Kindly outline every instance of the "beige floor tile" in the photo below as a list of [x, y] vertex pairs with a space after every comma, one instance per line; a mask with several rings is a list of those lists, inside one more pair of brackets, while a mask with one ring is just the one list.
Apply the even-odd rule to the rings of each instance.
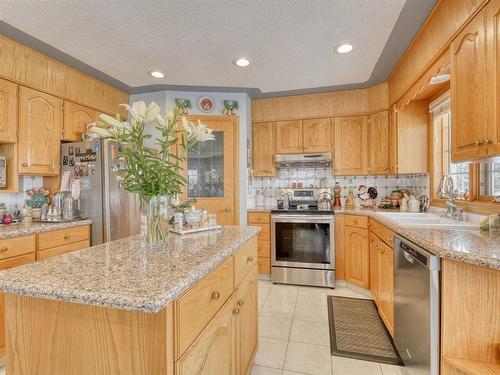
[[273, 285], [272, 281], [268, 280], [258, 280], [258, 286], [261, 287], [269, 287], [269, 288], [273, 286]]
[[6, 373], [5, 367], [1, 367], [3, 368], [0, 368], [0, 375], [5, 375]]
[[288, 319], [292, 319], [293, 314], [295, 305], [292, 303], [281, 302], [266, 300], [260, 314], [264, 316], [269, 316], [279, 318]]
[[269, 294], [268, 299], [272, 301], [295, 303], [297, 298], [298, 288], [294, 286], [274, 285], [271, 289]]
[[269, 316], [260, 316], [259, 321], [259, 335], [263, 337], [276, 338], [276, 339], [289, 340], [292, 321], [291, 319], [286, 319]]
[[404, 375], [403, 368], [404, 370], [404, 367], [386, 364], [381, 363], [380, 365], [382, 370], [383, 375]]
[[345, 297], [357, 298], [357, 293], [352, 290], [345, 287], [338, 287], [334, 289], [328, 289], [326, 293], [329, 295]]
[[290, 371], [314, 375], [332, 375], [331, 364], [331, 356], [329, 348], [325, 346], [293, 342], [291, 341], [288, 345], [286, 356], [284, 369]]
[[255, 358], [254, 364], [261, 366], [274, 368], [278, 369], [282, 369], [284, 362], [287, 349], [288, 342], [285, 340], [281, 340], [263, 337], [259, 337], [259, 348]]
[[300, 287], [298, 292], [297, 299], [297, 304], [307, 305], [312, 306], [327, 306], [327, 300], [326, 289], [324, 288]]
[[252, 368], [250, 375], [282, 375], [282, 370], [278, 369], [270, 368], [269, 367], [257, 366], [254, 365]]
[[329, 347], [330, 343], [329, 328], [328, 323], [296, 320], [293, 320], [290, 336], [290, 341], [322, 345]]
[[348, 358], [342, 357], [332, 356], [333, 375], [352, 375], [354, 374], [359, 375], [382, 375], [382, 371], [379, 363], [359, 360]]
[[328, 311], [326, 306], [313, 306], [297, 304], [295, 308], [293, 319], [296, 320], [300, 320], [316, 322], [328, 322]]
[[291, 371], [289, 371], [285, 370], [284, 372], [283, 370], [283, 375], [311, 375], [309, 374], [302, 373]]

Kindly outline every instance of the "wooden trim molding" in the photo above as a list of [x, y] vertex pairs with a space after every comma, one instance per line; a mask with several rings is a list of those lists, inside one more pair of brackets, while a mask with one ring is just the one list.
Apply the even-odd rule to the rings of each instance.
[[111, 114], [119, 113], [125, 117], [125, 111], [117, 105], [129, 102], [128, 94], [81, 72], [44, 55], [0, 34], [0, 77], [8, 80], [46, 93], [54, 96], [77, 103], [96, 110]]
[[284, 121], [288, 120], [307, 119], [356, 115], [365, 115], [389, 109], [388, 92], [388, 84], [385, 82], [378, 85], [365, 89], [293, 96], [280, 97], [252, 100], [252, 122]]

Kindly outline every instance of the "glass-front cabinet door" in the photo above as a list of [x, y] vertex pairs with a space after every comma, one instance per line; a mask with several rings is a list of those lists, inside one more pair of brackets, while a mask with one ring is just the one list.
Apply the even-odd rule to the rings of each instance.
[[218, 224], [237, 224], [237, 201], [239, 185], [238, 180], [238, 160], [237, 133], [238, 119], [233, 117], [211, 116], [188, 116], [189, 120], [195, 123], [199, 120], [213, 130], [215, 140], [199, 143], [188, 154], [187, 164], [185, 168], [187, 180], [187, 186], [183, 199], [196, 198], [196, 207], [207, 209], [208, 213], [216, 213]]

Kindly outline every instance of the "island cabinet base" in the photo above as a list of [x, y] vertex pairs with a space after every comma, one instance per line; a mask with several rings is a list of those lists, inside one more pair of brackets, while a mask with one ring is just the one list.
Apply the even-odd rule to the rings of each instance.
[[8, 375], [212, 375], [249, 375], [258, 345], [258, 286], [257, 241], [254, 236], [236, 252], [157, 313], [141, 312], [10, 294], [5, 294], [6, 332], [6, 363]]
[[6, 294], [6, 365], [8, 375], [24, 375], [29, 374], [46, 375], [135, 374], [139, 375], [166, 374], [173, 374], [173, 335], [171, 329], [172, 323], [172, 309], [171, 304], [161, 311], [155, 314], [108, 308], [8, 294]]

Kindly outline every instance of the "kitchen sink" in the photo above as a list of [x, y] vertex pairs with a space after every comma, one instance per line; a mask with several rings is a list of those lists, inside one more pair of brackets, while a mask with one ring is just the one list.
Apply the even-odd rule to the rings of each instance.
[[479, 229], [479, 224], [464, 221], [460, 221], [445, 217], [432, 213], [409, 213], [387, 212], [379, 212], [378, 215], [393, 221], [403, 227], [424, 228], [447, 229]]

